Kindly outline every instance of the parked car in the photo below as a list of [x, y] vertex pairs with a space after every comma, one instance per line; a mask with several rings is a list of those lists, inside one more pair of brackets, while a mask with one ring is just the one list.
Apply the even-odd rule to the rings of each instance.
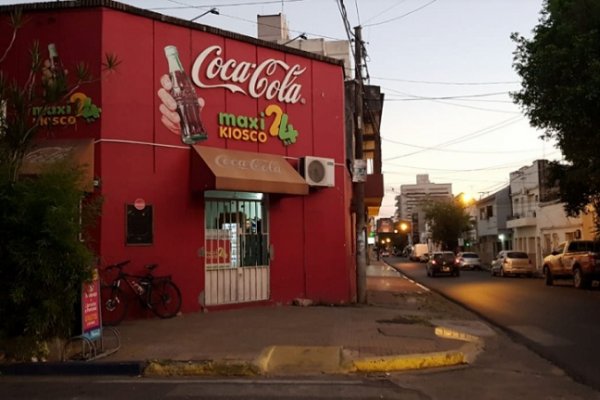
[[561, 243], [558, 247], [553, 250], [551, 254], [545, 257], [543, 263], [543, 271], [546, 285], [552, 285], [555, 279], [573, 279], [573, 283], [576, 288], [585, 288], [589, 286], [593, 280], [600, 280], [600, 242], [588, 240], [576, 240]]
[[481, 269], [482, 267], [481, 261], [478, 254], [473, 252], [459, 252], [456, 257], [458, 261], [459, 267], [462, 269]]
[[390, 252], [389, 251], [384, 249], [385, 250], [382, 250], [380, 254], [382, 258], [383, 257], [388, 257], [390, 256]]
[[491, 275], [496, 276], [498, 275], [503, 277], [508, 275], [517, 276], [525, 275], [531, 278], [537, 270], [525, 252], [508, 250], [504, 250], [499, 252], [496, 258], [491, 262]]
[[424, 262], [422, 261], [423, 257], [422, 256], [429, 251], [428, 246], [428, 244], [422, 243], [418, 243], [413, 245], [411, 250], [410, 257], [409, 257], [411, 261], [419, 261]]
[[460, 276], [460, 269], [456, 258], [453, 252], [449, 251], [444, 251], [442, 252], [433, 252], [429, 258], [429, 260], [426, 265], [427, 276], [435, 277], [438, 274], [448, 274], [456, 277]]

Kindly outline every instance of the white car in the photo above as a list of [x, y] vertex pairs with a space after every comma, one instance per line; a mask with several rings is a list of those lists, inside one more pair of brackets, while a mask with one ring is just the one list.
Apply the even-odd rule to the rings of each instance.
[[461, 252], [457, 254], [458, 265], [462, 269], [482, 269], [482, 264], [478, 254], [473, 252]]
[[504, 250], [499, 252], [496, 258], [492, 261], [491, 268], [491, 275], [494, 276], [498, 275], [503, 277], [509, 275], [515, 276], [520, 275], [524, 275], [531, 277], [535, 274], [536, 268], [529, 258], [527, 253], [520, 251]]

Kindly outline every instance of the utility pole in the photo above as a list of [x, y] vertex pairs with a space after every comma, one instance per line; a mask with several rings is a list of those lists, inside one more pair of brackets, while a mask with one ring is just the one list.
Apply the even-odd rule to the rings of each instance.
[[[367, 245], [366, 236], [366, 220], [364, 199], [365, 193], [364, 181], [360, 180], [353, 183], [354, 202], [356, 217], [356, 256], [357, 278], [357, 299], [358, 303], [362, 304], [366, 303], [366, 274], [367, 264], [366, 249]], [[354, 121], [355, 125], [355, 160], [362, 160], [364, 156], [363, 153], [363, 104], [364, 98], [362, 68], [363, 49], [362, 36], [362, 28], [358, 25], [355, 29], [355, 117]]]

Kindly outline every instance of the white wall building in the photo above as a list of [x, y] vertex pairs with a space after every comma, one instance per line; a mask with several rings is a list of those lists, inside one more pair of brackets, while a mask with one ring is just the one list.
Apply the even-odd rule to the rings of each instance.
[[532, 165], [523, 167], [516, 171], [510, 173], [510, 196], [512, 204], [512, 214], [508, 219], [506, 227], [513, 230], [513, 240], [512, 249], [527, 252], [531, 260], [537, 260], [538, 246], [537, 212], [539, 208], [540, 196], [540, 186], [546, 181], [543, 177], [547, 164], [547, 160], [535, 160]]
[[564, 204], [559, 201], [557, 187], [551, 186], [547, 179], [548, 160], [537, 160], [530, 166], [526, 166], [510, 174], [510, 181], [511, 197], [513, 212], [507, 223], [507, 227], [513, 229], [513, 249], [527, 252], [530, 258], [536, 265], [540, 272], [543, 260], [559, 243], [567, 240], [582, 239], [594, 239], [594, 226], [593, 221], [594, 213], [584, 214], [574, 217], [568, 217], [564, 210]]
[[346, 79], [354, 76], [350, 53], [350, 43], [346, 40], [326, 40], [322, 38], [316, 38], [312, 39], [306, 38], [306, 34], [290, 35], [286, 18], [283, 14], [276, 14], [272, 15], [258, 15], [257, 20], [257, 35], [258, 39], [275, 42], [294, 48], [344, 61]]

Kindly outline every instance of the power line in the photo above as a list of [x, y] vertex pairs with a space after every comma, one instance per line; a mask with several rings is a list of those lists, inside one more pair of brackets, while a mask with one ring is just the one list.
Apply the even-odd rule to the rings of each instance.
[[[472, 94], [460, 95], [448, 96], [428, 97], [408, 94], [404, 94], [410, 97], [406, 99], [394, 99], [397, 100], [409, 101], [422, 100], [442, 100], [461, 99], [470, 98], [485, 97], [503, 95], [509, 94], [510, 92], [503, 91], [505, 92], [496, 92], [486, 93]], [[388, 87], [383, 89], [390, 90]]]
[[[459, 153], [473, 153], [473, 150], [461, 150], [442, 148], [436, 149], [432, 149], [428, 147], [423, 146], [419, 146], [386, 138], [382, 137], [384, 141], [392, 143], [425, 150], [433, 150], [442, 152]], [[476, 153], [479, 154], [506, 154], [523, 153], [527, 153], [541, 150], [536, 148], [537, 149], [519, 150], [497, 151], [485, 151], [477, 150]]]
[[478, 82], [462, 82], [440, 81], [414, 80], [395, 78], [373, 77], [373, 79], [388, 81], [396, 81], [400, 82], [420, 84], [441, 85], [469, 86], [484, 85], [494, 85], [515, 84], [519, 84], [519, 81], [500, 81]]
[[278, 3], [287, 2], [293, 2], [306, 1], [304, 0], [280, 0], [260, 1], [240, 3], [219, 4], [209, 5], [193, 5], [179, 1], [175, 0], [166, 0], [178, 6], [162, 7], [153, 7], [148, 10], [169, 10], [184, 9], [188, 9], [192, 8], [197, 9], [213, 7], [232, 7], [241, 6], [258, 5]]
[[[225, 14], [221, 12], [220, 15], [229, 18], [236, 20], [242, 21], [253, 24], [257, 26], [261, 25], [261, 26], [273, 28], [280, 28], [279, 26], [263, 23], [259, 23], [256, 21], [250, 20], [243, 18], [231, 15]], [[292, 33], [297, 33], [299, 34], [304, 33], [313, 36], [320, 37], [333, 40], [344, 40], [339, 38], [331, 37], [316, 33], [301, 30], [287, 29]]]
[[360, 19], [360, 15], [358, 5], [358, 1], [356, 0], [354, 0], [357, 16], [358, 21], [358, 25], [361, 25]]
[[394, 8], [400, 5], [406, 1], [407, 0], [405, 0], [396, 1], [396, 2], [397, 3], [387, 8], [375, 15], [366, 20], [365, 23], [366, 23], [385, 13], [393, 8]]
[[402, 165], [397, 164], [389, 163], [387, 165], [404, 168], [411, 169], [423, 170], [424, 169], [433, 171], [450, 172], [458, 172], [462, 173], [467, 172], [476, 172], [487, 171], [500, 170], [508, 168], [513, 168], [516, 166], [520, 165], [522, 166], [524, 162], [531, 160], [527, 159], [528, 160], [517, 162], [513, 162], [505, 164], [497, 165], [488, 167], [471, 169], [446, 169], [426, 167], [425, 168], [412, 166]]
[[[419, 100], [427, 100], [443, 104], [450, 105], [457, 107], [467, 108], [482, 111], [501, 113], [510, 114], [522, 114], [517, 111], [510, 111], [494, 109], [473, 106], [462, 104], [458, 104], [442, 100], [435, 98], [429, 98], [422, 96], [414, 95], [409, 93], [403, 92], [390, 88], [382, 87], [383, 89], [403, 95], [408, 96], [412, 99]], [[409, 101], [409, 99], [399, 99], [387, 98], [386, 101]], [[457, 96], [461, 98], [466, 96]]]
[[497, 123], [473, 132], [458, 138], [453, 139], [449, 141], [445, 142], [423, 149], [418, 150], [413, 152], [393, 157], [383, 161], [389, 161], [394, 160], [400, 158], [406, 157], [426, 151], [436, 149], [440, 147], [458, 143], [469, 140], [473, 139], [473, 138], [487, 134], [499, 129], [504, 128], [517, 122], [518, 122], [524, 118], [520, 116], [515, 116]]
[[[344, 5], [343, 0], [337, 0], [336, 3], [340, 12], [345, 32], [346, 32], [347, 39], [349, 43], [352, 43], [354, 35], [348, 17], [346, 9]], [[352, 54], [352, 60], [356, 60], [355, 50], [353, 46], [349, 46]]]
[[409, 12], [404, 14], [397, 17], [382, 21], [378, 23], [374, 23], [363, 26], [365, 27], [378, 26], [386, 23], [398, 20], [412, 14], [425, 8], [437, 1], [438, 0], [433, 0], [428, 3]]

